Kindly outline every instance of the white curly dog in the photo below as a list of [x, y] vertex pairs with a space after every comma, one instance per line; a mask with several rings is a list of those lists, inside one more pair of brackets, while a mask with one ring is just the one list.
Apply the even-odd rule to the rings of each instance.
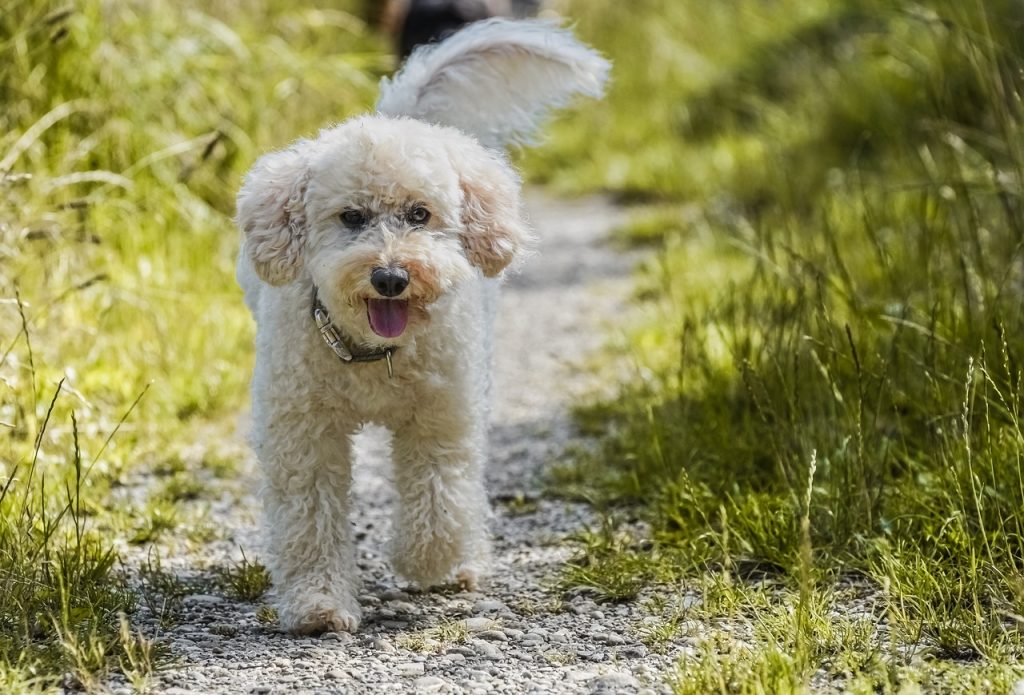
[[550, 109], [564, 105], [576, 93], [599, 96], [610, 65], [566, 31], [544, 21], [490, 20], [466, 28], [440, 44], [419, 48], [392, 81], [384, 80], [376, 112], [321, 131], [318, 136], [261, 157], [247, 175], [238, 197], [237, 222], [243, 234], [237, 276], [257, 325], [251, 440], [262, 467], [266, 553], [282, 627], [298, 633], [357, 629], [360, 621], [359, 583], [349, 519], [353, 435], [366, 423], [379, 423], [393, 432], [392, 457], [399, 500], [390, 550], [395, 570], [425, 587], [453, 579], [473, 587], [489, 561], [488, 503], [483, 484], [486, 445], [492, 313], [498, 276], [527, 248], [531, 236], [520, 205], [520, 181], [500, 150], [506, 143], [526, 141]]

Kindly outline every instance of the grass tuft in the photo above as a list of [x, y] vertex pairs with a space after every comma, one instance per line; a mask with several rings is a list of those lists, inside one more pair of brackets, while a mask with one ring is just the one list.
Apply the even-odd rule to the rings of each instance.
[[624, 241], [657, 246], [637, 278], [638, 310], [624, 352], [637, 365], [612, 399], [579, 408], [580, 427], [602, 439], [600, 448], [556, 469], [552, 488], [622, 518], [638, 517], [651, 528], [648, 547], [621, 541], [618, 523], [583, 537], [584, 555], [566, 569], [565, 580], [622, 599], [667, 581], [695, 583], [703, 589], [702, 618], [729, 626], [680, 667], [679, 692], [789, 692], [828, 687], [889, 692], [902, 688], [1007, 690], [1020, 671], [1024, 645], [1014, 617], [1021, 614], [1024, 498], [1021, 359], [1024, 354], [1024, 203], [1023, 18], [1014, 2], [961, 3], [950, 0], [805, 2], [650, 0], [629, 4], [570, 1], [582, 36], [609, 54], [616, 66], [609, 99], [560, 123], [552, 146], [525, 157], [534, 177], [569, 190], [601, 189], [649, 204], [618, 236]]

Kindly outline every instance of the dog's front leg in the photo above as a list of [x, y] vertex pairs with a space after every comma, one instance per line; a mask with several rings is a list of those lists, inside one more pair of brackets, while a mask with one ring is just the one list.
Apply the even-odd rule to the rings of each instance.
[[279, 413], [270, 418], [256, 447], [264, 472], [263, 499], [267, 562], [277, 593], [276, 605], [282, 627], [292, 632], [355, 631], [360, 623], [361, 611], [357, 599], [359, 584], [349, 521], [349, 493], [351, 485], [351, 445], [348, 432], [342, 428], [328, 426], [320, 419], [297, 413], [291, 416]]
[[469, 588], [475, 588], [477, 578], [486, 569], [490, 556], [487, 522], [489, 510], [483, 482], [483, 437], [469, 417], [448, 416], [434, 412], [425, 412], [395, 430], [393, 444], [396, 483], [400, 499], [393, 530], [392, 561], [397, 572], [425, 587], [445, 581], [456, 571], [458, 580]]

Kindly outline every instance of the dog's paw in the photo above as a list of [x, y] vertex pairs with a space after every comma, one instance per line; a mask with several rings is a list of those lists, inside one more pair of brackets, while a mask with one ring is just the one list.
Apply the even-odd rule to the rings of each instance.
[[464, 591], [476, 591], [479, 587], [479, 576], [476, 570], [469, 568], [464, 568], [456, 573], [456, 580], [460, 588]]
[[348, 632], [353, 633], [358, 630], [361, 619], [361, 611], [357, 605], [348, 606], [332, 605], [297, 611], [280, 611], [280, 620], [282, 628], [292, 633], [305, 635], [329, 632]]

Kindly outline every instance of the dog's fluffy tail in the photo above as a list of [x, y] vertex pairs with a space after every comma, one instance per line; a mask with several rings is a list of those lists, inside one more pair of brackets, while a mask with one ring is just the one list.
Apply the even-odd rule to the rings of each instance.
[[496, 148], [515, 142], [528, 142], [549, 111], [565, 105], [576, 93], [600, 98], [611, 65], [594, 50], [581, 43], [568, 31], [549, 21], [492, 19], [472, 24], [440, 43], [423, 46], [413, 52], [403, 68], [391, 79], [383, 78], [376, 110], [385, 115], [411, 117], [433, 123], [455, 127], [474, 136], [485, 146]]

